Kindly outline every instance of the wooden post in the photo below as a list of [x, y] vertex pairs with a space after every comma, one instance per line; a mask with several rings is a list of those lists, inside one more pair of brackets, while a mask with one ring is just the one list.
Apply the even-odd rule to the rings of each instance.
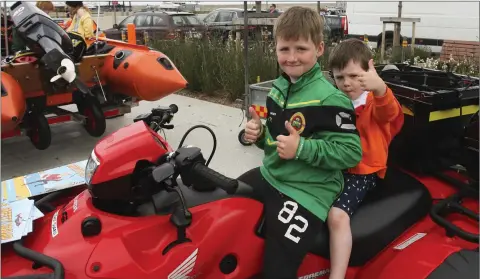
[[[390, 23], [391, 24], [395, 24], [403, 22], [411, 22], [412, 24], [412, 28], [415, 28], [415, 23], [420, 22], [420, 18], [409, 18], [389, 17], [380, 17], [380, 21], [383, 22], [382, 40], [381, 51], [381, 58], [384, 63], [385, 47], [385, 34], [386, 24]], [[397, 43], [397, 48], [394, 48], [394, 50], [398, 50], [398, 42]], [[415, 33], [413, 31], [413, 37], [415, 37]], [[397, 40], [400, 40], [400, 38], [397, 38]], [[377, 48], [379, 47], [377, 43]], [[414, 46], [415, 45], [411, 46], [414, 47]]]
[[[401, 22], [399, 22], [394, 24], [394, 32], [393, 43], [393, 47], [392, 52], [394, 52], [397, 46], [397, 49], [400, 44], [401, 26]], [[399, 1], [398, 8], [398, 18], [401, 18], [402, 10], [402, 1]]]
[[126, 37], [126, 33], [125, 30], [122, 29], [121, 32], [121, 39], [124, 43], [125, 42], [127, 41]]
[[321, 5], [320, 1], [317, 1], [317, 12], [320, 13], [321, 9]]
[[6, 56], [9, 56], [9, 43], [7, 33], [7, 24], [8, 26], [7, 17], [7, 3], [8, 2], [4, 1], [4, 12], [5, 14], [4, 18], [5, 34], [4, 38], [5, 40], [5, 44]]
[[114, 24], [117, 24], [116, 9], [116, 1], [113, 1], [113, 12]]
[[143, 34], [144, 40], [144, 45], [148, 46], [149, 44], [150, 39], [149, 38], [149, 34], [147, 30], [144, 30]]
[[382, 38], [381, 51], [381, 60], [383, 64], [384, 62], [385, 46], [385, 34], [386, 24], [387, 23], [383, 22]]
[[243, 51], [244, 51], [244, 83], [244, 100], [245, 104], [249, 104], [250, 102], [249, 87], [249, 74], [248, 67], [249, 69], [248, 48], [248, 12], [247, 1], [244, 1], [244, 27], [243, 31], [244, 35], [244, 47]]
[[[262, 35], [262, 27], [257, 25], [253, 32], [256, 39], [257, 40], [261, 41]], [[261, 13], [261, 9], [262, 5], [261, 6], [261, 1], [255, 1], [256, 9], [256, 13]]]
[[412, 32], [411, 45], [411, 49], [412, 57], [414, 57], [415, 41], [415, 34], [416, 22], [412, 22]]
[[237, 52], [239, 50], [240, 50], [241, 34], [243, 33], [239, 30], [236, 30], [235, 35], [236, 33], [235, 39], [235, 43]]
[[[395, 56], [398, 52], [399, 51], [403, 52], [403, 48], [401, 48], [401, 44], [400, 41], [402, 40], [401, 35], [401, 21], [394, 23], [394, 31], [392, 51], [392, 55]], [[399, 1], [398, 4], [398, 18], [401, 19], [402, 11], [402, 1]]]

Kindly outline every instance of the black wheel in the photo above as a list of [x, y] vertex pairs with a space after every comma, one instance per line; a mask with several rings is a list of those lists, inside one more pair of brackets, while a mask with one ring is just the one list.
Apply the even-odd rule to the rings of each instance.
[[241, 144], [245, 146], [249, 146], [253, 144], [252, 143], [245, 140], [245, 130], [241, 130], [238, 135], [238, 139]]
[[27, 118], [28, 130], [27, 135], [30, 139], [33, 145], [39, 150], [45, 150], [50, 146], [51, 142], [51, 133], [49, 124], [47, 118], [43, 114], [37, 113], [32, 111], [28, 113]]
[[85, 129], [90, 135], [95, 137], [99, 137], [103, 135], [106, 129], [106, 120], [100, 105], [98, 101], [92, 98], [86, 97], [81, 107], [79, 105], [79, 109], [86, 118], [84, 125]]

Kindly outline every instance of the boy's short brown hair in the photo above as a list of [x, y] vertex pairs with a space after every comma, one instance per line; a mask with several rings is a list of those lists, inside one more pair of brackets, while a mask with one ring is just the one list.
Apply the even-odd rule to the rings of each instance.
[[323, 35], [324, 23], [322, 18], [315, 10], [305, 7], [295, 6], [290, 8], [279, 16], [275, 24], [274, 29], [275, 38], [281, 37], [286, 40], [297, 40], [301, 37], [307, 40], [310, 38], [317, 47], [323, 40]]
[[369, 60], [373, 58], [373, 56], [370, 50], [366, 44], [361, 40], [352, 38], [353, 39], [348, 39], [335, 46], [331, 52], [329, 58], [329, 67], [332, 71], [334, 69], [341, 70], [345, 68], [352, 59], [354, 62], [359, 64], [363, 70], [368, 71], [369, 67]]

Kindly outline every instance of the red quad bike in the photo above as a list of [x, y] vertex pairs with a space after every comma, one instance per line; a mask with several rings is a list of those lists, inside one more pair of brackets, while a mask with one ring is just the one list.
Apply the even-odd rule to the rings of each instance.
[[[89, 157], [85, 173], [88, 188], [64, 203], [57, 204], [42, 218], [35, 221], [33, 233], [12, 244], [2, 245], [2, 278], [12, 279], [51, 278], [57, 279], [116, 278], [174, 279], [227, 278], [236, 279], [261, 278], [262, 257], [264, 246], [263, 205], [254, 185], [248, 185], [236, 179], [227, 178], [207, 167], [215, 151], [215, 145], [207, 163], [198, 147], [182, 146], [185, 138], [192, 128], [183, 136], [179, 147], [176, 151], [156, 132], [161, 128], [174, 128], [168, 125], [177, 109], [173, 104], [168, 108], [154, 108], [151, 113], [137, 117], [134, 123], [119, 130], [99, 141]], [[415, 175], [391, 166], [383, 184], [372, 192], [352, 218], [353, 248], [347, 278], [363, 279], [466, 278], [478, 279], [479, 258], [478, 253], [478, 185], [464, 185], [460, 189], [436, 177]], [[298, 272], [298, 278], [328, 278], [329, 268], [328, 230], [324, 228]], [[285, 233], [295, 235], [301, 229], [293, 220], [290, 227]], [[455, 173], [447, 176], [458, 181], [467, 179]], [[285, 210], [293, 219], [294, 211]], [[202, 126], [211, 132], [216, 146], [213, 130]], [[47, 203], [36, 205], [45, 209]], [[478, 157], [478, 136], [476, 145]]]

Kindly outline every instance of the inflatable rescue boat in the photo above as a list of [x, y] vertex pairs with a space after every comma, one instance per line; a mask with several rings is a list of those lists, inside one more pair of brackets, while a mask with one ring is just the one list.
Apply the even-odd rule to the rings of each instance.
[[101, 36], [97, 41], [92, 44], [87, 51], [88, 58], [101, 57], [104, 61], [100, 71], [100, 79], [108, 85], [111, 92], [125, 95], [148, 101], [155, 101], [182, 89], [186, 88], [188, 84], [184, 77], [166, 55], [160, 52], [142, 45], [133, 45], [121, 41], [113, 40]]
[[[106, 127], [105, 116], [102, 112], [103, 108], [132, 106], [140, 101], [156, 101], [187, 87], [187, 81], [167, 56], [159, 51], [146, 47], [100, 37], [87, 41], [78, 33], [66, 31], [31, 3], [19, 1], [10, 6], [13, 24], [19, 36], [29, 49], [2, 60], [2, 75], [6, 77], [4, 85], [2, 81], [2, 138], [6, 129], [25, 129], [33, 132], [31, 138], [39, 138], [35, 131], [39, 131], [44, 144], [34, 145], [39, 149], [46, 149], [50, 143], [50, 131], [44, 115], [52, 113], [58, 116], [67, 113], [58, 107], [76, 103], [81, 118], [88, 133], [96, 137], [103, 135]], [[22, 118], [22, 114], [32, 115], [32, 110], [36, 111], [33, 123], [45, 123], [40, 128], [32, 127]], [[5, 106], [9, 101], [12, 105]], [[10, 91], [17, 93], [10, 95]]]

